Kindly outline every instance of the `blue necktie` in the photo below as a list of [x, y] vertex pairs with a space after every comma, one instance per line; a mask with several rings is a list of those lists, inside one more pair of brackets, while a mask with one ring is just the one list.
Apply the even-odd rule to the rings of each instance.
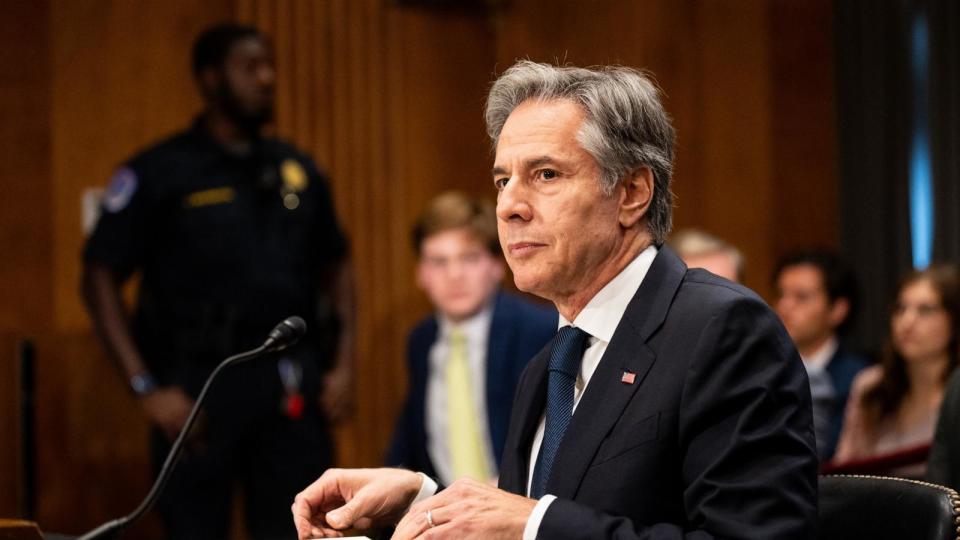
[[570, 326], [566, 326], [560, 329], [554, 341], [548, 368], [548, 389], [546, 409], [546, 422], [543, 440], [537, 457], [530, 491], [531, 497], [539, 499], [546, 493], [546, 487], [557, 452], [573, 414], [575, 381], [577, 377], [588, 334], [581, 329]]

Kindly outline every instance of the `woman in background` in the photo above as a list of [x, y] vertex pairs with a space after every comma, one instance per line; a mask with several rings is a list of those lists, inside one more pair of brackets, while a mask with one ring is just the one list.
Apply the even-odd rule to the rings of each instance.
[[[960, 358], [958, 341], [960, 318], [960, 282], [956, 268], [948, 265], [937, 265], [908, 275], [900, 285], [890, 324], [890, 339], [880, 364], [864, 369], [853, 382], [842, 433], [834, 459], [834, 464], [895, 455], [909, 455], [916, 449], [921, 457], [932, 440], [947, 379]], [[922, 477], [927, 464], [922, 460], [887, 472], [912, 477]]]

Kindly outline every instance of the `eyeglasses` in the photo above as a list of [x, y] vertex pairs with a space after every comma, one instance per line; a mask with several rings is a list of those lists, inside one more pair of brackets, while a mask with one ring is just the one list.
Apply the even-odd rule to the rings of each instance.
[[893, 317], [901, 317], [907, 314], [908, 311], [912, 309], [916, 314], [917, 317], [922, 318], [930, 317], [944, 310], [943, 306], [939, 304], [927, 304], [923, 303], [913, 304], [906, 304], [897, 302], [893, 307], [891, 315]]

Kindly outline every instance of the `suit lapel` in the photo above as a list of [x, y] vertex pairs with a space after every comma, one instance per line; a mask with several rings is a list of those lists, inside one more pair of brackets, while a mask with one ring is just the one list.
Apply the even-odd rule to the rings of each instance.
[[[542, 349], [528, 364], [514, 402], [504, 459], [504, 466], [501, 478], [501, 487], [515, 493], [525, 494], [530, 465], [529, 460], [532, 442], [545, 406], [547, 387], [547, 368], [552, 342]], [[513, 466], [507, 467], [508, 459], [513, 462]]]
[[[635, 393], [643, 387], [646, 377], [656, 358], [646, 342], [660, 326], [665, 318], [673, 298], [683, 278], [686, 268], [669, 248], [662, 247], [626, 310], [612, 338], [577, 407], [566, 436], [560, 446], [546, 492], [565, 498], [574, 497], [595, 454]], [[624, 372], [633, 373], [635, 377], [632, 385], [621, 381]], [[545, 380], [545, 373], [540, 376]]]

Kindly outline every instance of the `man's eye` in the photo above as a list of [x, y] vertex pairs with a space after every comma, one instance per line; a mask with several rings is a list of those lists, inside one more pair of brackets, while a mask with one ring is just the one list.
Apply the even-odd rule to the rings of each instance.
[[540, 171], [539, 172], [539, 176], [543, 179], [549, 180], [557, 177], [557, 172], [553, 170], [549, 169], [545, 169]]
[[494, 180], [494, 184], [496, 189], [501, 190], [505, 187], [509, 179], [505, 177], [501, 177], [503, 178], [497, 178]]

